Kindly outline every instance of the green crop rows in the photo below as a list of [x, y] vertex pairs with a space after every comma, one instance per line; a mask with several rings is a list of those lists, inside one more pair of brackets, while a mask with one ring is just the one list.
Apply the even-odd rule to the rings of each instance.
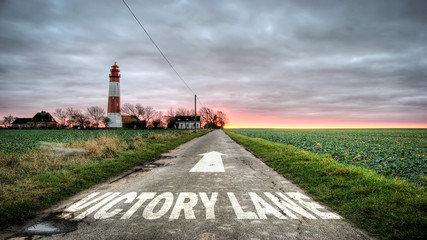
[[37, 147], [39, 142], [43, 141], [47, 142], [68, 143], [74, 141], [79, 141], [86, 140], [92, 137], [95, 138], [106, 134], [108, 135], [113, 134], [118, 136], [121, 138], [131, 138], [137, 136], [146, 137], [150, 134], [155, 133], [163, 133], [176, 131], [178, 130], [0, 130], [0, 151], [7, 154], [14, 153], [23, 153], [29, 150]]
[[269, 141], [293, 145], [302, 149], [314, 152], [320, 154], [329, 154], [338, 161], [371, 169], [383, 175], [393, 178], [401, 178], [423, 186], [427, 185], [427, 129], [233, 129], [229, 131], [252, 137], [262, 138]]

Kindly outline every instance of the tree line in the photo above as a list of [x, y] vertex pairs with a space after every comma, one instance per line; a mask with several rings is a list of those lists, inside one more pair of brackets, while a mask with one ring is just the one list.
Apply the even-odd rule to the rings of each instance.
[[[138, 103], [136, 104], [125, 103], [121, 108], [122, 114], [130, 116], [134, 119], [136, 128], [141, 129], [177, 128], [178, 117], [183, 116], [194, 116], [194, 110], [182, 108], [175, 109], [171, 108], [165, 112], [156, 110], [150, 106], [144, 106]], [[84, 111], [72, 107], [64, 108], [57, 108], [52, 114], [58, 123], [59, 128], [73, 127], [88, 128], [98, 128], [107, 126], [109, 120], [104, 109], [98, 106], [90, 106]], [[201, 125], [205, 128], [223, 128], [228, 123], [228, 119], [226, 115], [223, 111], [216, 111], [210, 108], [204, 107], [198, 110], [197, 115], [201, 117]], [[11, 127], [13, 122], [16, 118], [11, 115], [7, 116], [4, 116], [2, 122], [6, 128]]]

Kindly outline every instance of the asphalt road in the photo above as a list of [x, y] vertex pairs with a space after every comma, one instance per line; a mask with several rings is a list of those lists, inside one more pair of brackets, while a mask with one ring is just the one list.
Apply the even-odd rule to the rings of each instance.
[[[306, 192], [279, 175], [242, 147], [234, 142], [222, 130], [217, 130], [189, 142], [166, 154], [155, 163], [161, 164], [149, 171], [144, 170], [154, 166], [145, 166], [143, 170], [137, 169], [134, 173], [122, 176], [84, 191], [49, 210], [48, 218], [42, 217], [27, 224], [15, 238], [30, 236], [34, 239], [372, 239], [367, 234], [351, 225], [344, 219], [324, 205], [313, 201]], [[47, 236], [42, 234], [51, 234], [57, 231], [62, 233]]]

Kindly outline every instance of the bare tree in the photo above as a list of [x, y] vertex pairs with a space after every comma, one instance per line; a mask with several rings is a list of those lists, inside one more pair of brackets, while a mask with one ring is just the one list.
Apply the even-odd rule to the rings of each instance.
[[228, 122], [229, 121], [225, 113], [221, 111], [217, 111], [215, 115], [216, 115], [216, 125], [221, 128], [223, 128]]
[[144, 120], [148, 123], [146, 124], [151, 124], [152, 121], [154, 117], [157, 113], [157, 111], [153, 108], [149, 106], [147, 106], [145, 107]]
[[213, 128], [223, 128], [228, 122], [229, 121], [225, 113], [221, 111], [215, 111], [209, 108], [205, 107], [204, 107], [199, 110], [202, 120], [206, 127]]
[[175, 113], [174, 109], [172, 108], [173, 107], [169, 108], [167, 112], [165, 117], [175, 117], [176, 116]]
[[186, 109], [182, 108], [179, 108], [174, 111], [174, 116], [185, 116], [186, 114]]
[[153, 128], [158, 129], [158, 128], [162, 128], [163, 126], [163, 120], [164, 118], [163, 113], [162, 111], [158, 111], [155, 115], [152, 122]]
[[73, 119], [75, 123], [76, 123], [80, 126], [84, 128], [89, 126], [90, 124], [89, 117], [83, 113], [79, 111], [79, 112], [74, 115], [73, 114]]
[[146, 108], [139, 104], [134, 105], [127, 103], [123, 105], [122, 110], [123, 113], [136, 117], [137, 121], [138, 128], [143, 129], [145, 129], [147, 125], [147, 121], [145, 119]]
[[194, 114], [195, 113], [191, 110], [183, 108], [178, 108], [175, 112], [175, 116], [193, 116]]
[[56, 118], [57, 116], [57, 118], [60, 122], [61, 127], [63, 127], [66, 123], [67, 116], [67, 112], [63, 109], [61, 108], [57, 108], [54, 113], [53, 113]]
[[138, 120], [138, 124], [139, 128], [146, 128], [147, 125], [151, 123], [153, 119], [157, 112], [155, 109], [150, 106], [145, 107], [139, 104], [133, 105], [127, 103], [123, 105], [122, 110], [123, 113], [128, 114], [137, 118]]
[[164, 116], [167, 128], [173, 129], [176, 128], [176, 120], [177, 122], [176, 114], [173, 108], [171, 108], [167, 111], [166, 116]]
[[17, 118], [13, 117], [10, 113], [9, 116], [5, 116], [3, 117], [3, 121], [2, 121], [6, 128], [10, 127], [12, 123], [12, 122]]
[[121, 109], [122, 113], [127, 114], [133, 116], [135, 116], [135, 106], [131, 104], [127, 103], [123, 104], [123, 105]]
[[67, 124], [71, 127], [73, 127], [73, 124], [75, 124], [73, 117], [73, 114], [74, 116], [77, 110], [73, 109], [75, 108], [69, 107], [66, 109], [66, 113], [67, 119], [68, 117]]
[[138, 104], [134, 105], [127, 103], [123, 105], [122, 110], [123, 113], [133, 116], [139, 119], [140, 120], [144, 120], [145, 109], [142, 105]]
[[211, 109], [206, 107], [202, 107], [199, 111], [199, 115], [200, 113], [202, 123], [204, 123], [204, 125], [210, 128], [212, 128], [214, 127], [215, 117], [214, 111]]
[[69, 108], [67, 108], [66, 112], [69, 119], [68, 122], [71, 124], [75, 124], [83, 128], [88, 126], [89, 118], [88, 116], [81, 112], [82, 111], [78, 109], [74, 109], [71, 107]]
[[87, 108], [87, 110], [90, 120], [91, 118], [96, 129], [97, 128], [99, 127], [100, 120], [101, 121], [105, 114], [105, 110], [103, 108], [96, 106], [92, 106]]
[[147, 110], [142, 105], [138, 104], [137, 105], [136, 103], [135, 108], [137, 115], [138, 118], [144, 118], [144, 116]]
[[70, 119], [73, 114], [79, 110], [77, 110], [71, 107], [68, 107], [66, 110], [66, 114], [69, 119]]

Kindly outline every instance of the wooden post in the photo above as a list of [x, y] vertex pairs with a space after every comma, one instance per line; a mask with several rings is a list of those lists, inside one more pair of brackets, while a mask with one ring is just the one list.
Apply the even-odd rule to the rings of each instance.
[[195, 109], [194, 118], [195, 116], [194, 121], [194, 130], [195, 128], [194, 132], [197, 132], [197, 124], [196, 126], [197, 122], [197, 113], [196, 109], [197, 95], [195, 95], [195, 107], [194, 111]]

